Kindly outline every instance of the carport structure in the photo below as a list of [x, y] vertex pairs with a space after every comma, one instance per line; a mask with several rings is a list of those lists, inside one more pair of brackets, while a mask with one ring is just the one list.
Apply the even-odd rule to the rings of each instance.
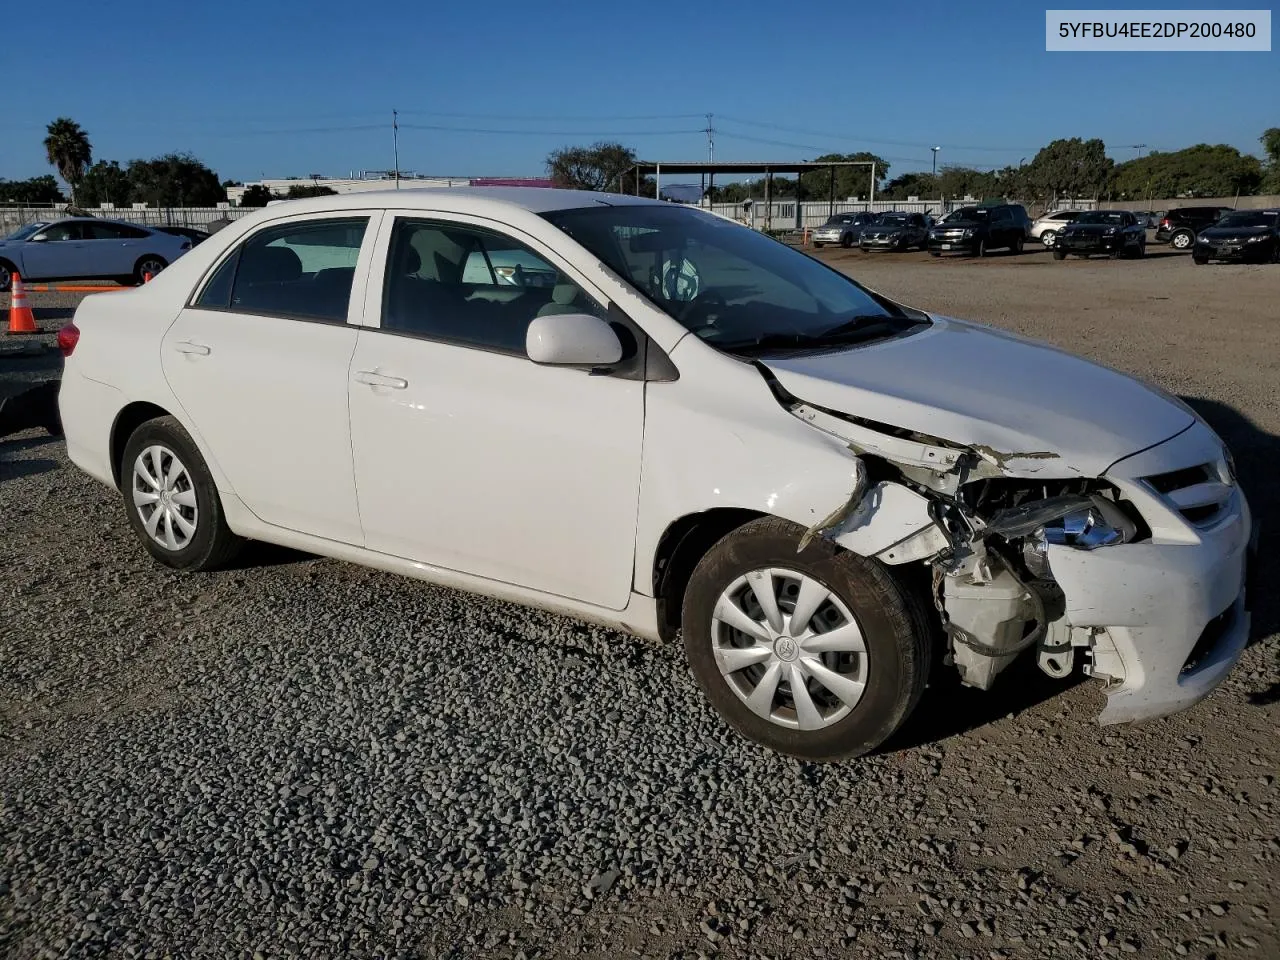
[[[675, 161], [671, 162], [639, 162], [628, 170], [633, 175], [637, 196], [644, 176], [655, 177], [655, 198], [660, 198], [662, 173], [689, 175], [696, 174], [706, 177], [703, 193], [704, 198], [714, 187], [714, 177], [717, 173], [727, 175], [739, 174], [765, 176], [764, 202], [766, 211], [770, 210], [772, 178], [774, 174], [795, 174], [798, 180], [804, 174], [824, 170], [829, 172], [829, 216], [834, 213], [835, 201], [836, 170], [841, 167], [870, 166], [869, 201], [875, 202], [875, 161], [781, 162], [725, 162]], [[799, 191], [797, 191], [796, 216], [799, 227], [801, 214]]]

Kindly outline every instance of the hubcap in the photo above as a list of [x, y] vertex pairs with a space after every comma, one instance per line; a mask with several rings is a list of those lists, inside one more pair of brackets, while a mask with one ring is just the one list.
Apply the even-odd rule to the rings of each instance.
[[734, 581], [720, 596], [712, 616], [712, 644], [717, 665], [729, 688], [757, 715], [779, 726], [807, 731], [819, 730], [843, 720], [864, 695], [868, 672], [867, 652], [862, 632], [848, 607], [829, 589], [810, 576], [780, 567], [752, 571]]
[[1041, 240], [1044, 246], [1049, 247], [1053, 246], [1056, 233], [1055, 231], [1046, 231], [1041, 236]]
[[1174, 238], [1173, 243], [1176, 248], [1184, 248], [1190, 245], [1190, 239], [1184, 234], [1180, 234]]
[[134, 462], [132, 474], [132, 496], [135, 507], [147, 533], [155, 542], [172, 551], [180, 550], [189, 544], [197, 529], [198, 509], [193, 482], [186, 468], [171, 450], [161, 445], [152, 445], [142, 450]]
[[142, 263], [141, 270], [142, 274], [150, 273], [153, 277], [164, 269], [163, 264], [153, 260], [149, 260]]

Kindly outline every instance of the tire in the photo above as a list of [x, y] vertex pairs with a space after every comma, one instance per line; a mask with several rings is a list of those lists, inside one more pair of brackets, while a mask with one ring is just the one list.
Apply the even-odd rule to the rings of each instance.
[[1065, 260], [1067, 256], [1067, 251], [1060, 249], [1052, 249], [1052, 255], [1055, 261], [1061, 261]]
[[138, 285], [142, 285], [145, 281], [145, 274], [150, 273], [153, 277], [167, 267], [167, 263], [161, 256], [148, 254], [139, 259], [134, 269], [133, 282]]
[[1170, 243], [1173, 248], [1182, 251], [1190, 249], [1194, 242], [1195, 236], [1191, 231], [1183, 230], [1179, 230], [1171, 236]]
[[1207, 265], [1210, 260], [1206, 257], [1193, 255], [1192, 259], [1194, 264], [1199, 265]]
[[1146, 241], [1143, 237], [1137, 246], [1134, 254], [1135, 258], [1140, 259], [1145, 258], [1146, 250]]
[[9, 261], [0, 259], [0, 292], [7, 292], [11, 289], [12, 283], [12, 275], [17, 267]]
[[821, 242], [813, 241], [813, 245], [815, 249], [819, 249], [823, 247], [825, 243]]
[[1040, 242], [1047, 248], [1052, 248], [1056, 239], [1057, 234], [1056, 230], [1049, 229], [1044, 231], [1040, 236]]
[[929, 254], [934, 257], [940, 257], [942, 252], [934, 250], [928, 250]]
[[845, 233], [841, 235], [840, 243], [841, 247], [847, 249], [851, 247], [853, 243], [853, 239], [851, 233]]
[[1280, 240], [1273, 240], [1270, 261], [1273, 264], [1280, 264]]
[[1009, 255], [1019, 255], [1022, 253], [1024, 246], [1024, 238], [1020, 236], [1014, 239], [1009, 248]]
[[[217, 491], [204, 458], [178, 420], [167, 416], [143, 422], [128, 439], [120, 465], [120, 484], [129, 523], [151, 556], [165, 566], [184, 571], [208, 571], [227, 564], [238, 553], [244, 542], [228, 528]], [[147, 521], [158, 514], [153, 533], [147, 530]], [[159, 485], [146, 479], [140, 470], [145, 466], [152, 480], [160, 480]], [[176, 523], [164, 515], [165, 509], [181, 519]], [[157, 502], [149, 499], [159, 490], [163, 496]], [[187, 532], [181, 520], [194, 529]], [[157, 475], [156, 458], [160, 460]]]
[[[682, 611], [684, 643], [691, 670], [715, 710], [739, 734], [773, 750], [812, 761], [830, 761], [859, 755], [874, 749], [898, 729], [918, 703], [926, 684], [930, 662], [930, 635], [919, 605], [877, 561], [860, 557], [819, 539], [796, 552], [804, 530], [793, 523], [770, 517], [751, 522], [725, 536], [698, 562], [686, 592]], [[792, 640], [783, 652], [782, 641], [791, 639], [789, 624], [775, 642], [759, 643], [718, 617], [718, 612], [732, 607], [734, 621], [762, 624], [765, 618], [747, 575], [768, 570], [768, 591], [784, 612], [801, 598], [800, 584], [829, 592], [806, 623], [824, 625], [817, 630], [807, 627], [801, 641]], [[805, 651], [803, 643], [847, 625], [861, 652], [840, 646], [844, 653]], [[721, 673], [722, 650], [754, 650], [766, 658]], [[791, 674], [804, 669], [806, 699], [815, 712], [798, 711], [789, 690]], [[744, 699], [768, 683], [771, 672], [777, 683], [759, 714]], [[824, 682], [841, 683], [839, 697]], [[799, 730], [801, 713], [813, 727]]]
[[974, 256], [981, 258], [986, 257], [987, 247], [986, 239], [979, 239], [974, 247]]

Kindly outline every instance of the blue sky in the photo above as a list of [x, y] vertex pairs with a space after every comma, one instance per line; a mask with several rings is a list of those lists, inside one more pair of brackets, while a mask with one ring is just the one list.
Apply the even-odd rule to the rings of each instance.
[[523, 2], [370, 4], [225, 0], [218, 4], [169, 2], [136, 17], [100, 0], [64, 0], [55, 7], [67, 31], [23, 29], [5, 43], [4, 67], [12, 92], [0, 117], [0, 177], [19, 178], [49, 172], [40, 143], [48, 120], [69, 115], [88, 129], [96, 158], [127, 160], [175, 150], [192, 152], [227, 178], [330, 174], [392, 166], [391, 109], [399, 109], [401, 169], [453, 175], [538, 175], [549, 149], [603, 138], [621, 140], [648, 160], [705, 158], [705, 113], [714, 114], [717, 160], [806, 159], [823, 152], [870, 149], [892, 161], [891, 175], [929, 167], [931, 144], [941, 145], [940, 162], [992, 167], [1017, 162], [1056, 136], [1101, 137], [1117, 160], [1134, 157], [1133, 143], [1161, 150], [1218, 141], [1258, 154], [1262, 129], [1280, 124], [1280, 53], [1047, 53], [1044, 49], [1044, 5], [1024, 2], [779, 3]]

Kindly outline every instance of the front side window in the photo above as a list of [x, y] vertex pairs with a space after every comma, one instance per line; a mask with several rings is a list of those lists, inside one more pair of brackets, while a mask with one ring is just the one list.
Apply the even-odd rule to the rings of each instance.
[[675, 320], [712, 346], [732, 353], [754, 353], [790, 349], [811, 349], [836, 343], [863, 342], [929, 322], [921, 316], [912, 317], [812, 258], [759, 233], [691, 209], [653, 204], [581, 207], [543, 215]]
[[85, 224], [87, 239], [104, 240], [121, 240], [146, 238], [149, 234], [145, 231], [122, 224], [99, 222]]
[[516, 240], [496, 232], [459, 224], [406, 218], [398, 220], [393, 230], [388, 259], [381, 329], [525, 357], [527, 328], [534, 318], [556, 313], [590, 313], [606, 319], [606, 311], [547, 259]]
[[196, 305], [240, 312], [346, 323], [356, 264], [368, 221], [366, 217], [297, 222], [263, 230], [246, 240], [218, 269], [200, 295]]
[[19, 228], [3, 239], [13, 241], [24, 240], [33, 235], [48, 224], [44, 222], [36, 222]]
[[42, 233], [43, 240], [55, 242], [60, 241], [76, 240], [83, 239], [79, 223], [55, 223]]

